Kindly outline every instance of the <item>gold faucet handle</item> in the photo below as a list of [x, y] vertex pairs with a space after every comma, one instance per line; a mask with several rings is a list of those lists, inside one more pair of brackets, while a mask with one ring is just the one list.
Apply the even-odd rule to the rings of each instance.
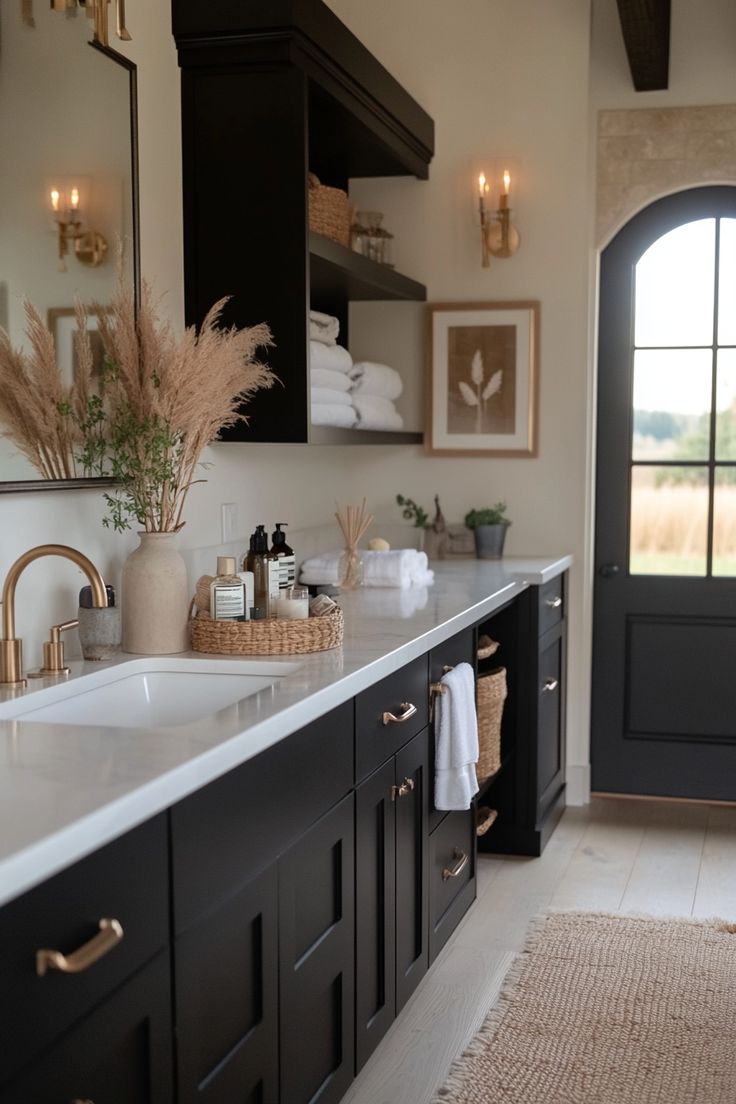
[[51, 639], [43, 643], [43, 665], [37, 672], [28, 672], [28, 677], [34, 678], [55, 677], [67, 677], [71, 669], [65, 665], [64, 650], [64, 643], [61, 638], [61, 632], [77, 627], [79, 623], [77, 618], [52, 626], [50, 630]]

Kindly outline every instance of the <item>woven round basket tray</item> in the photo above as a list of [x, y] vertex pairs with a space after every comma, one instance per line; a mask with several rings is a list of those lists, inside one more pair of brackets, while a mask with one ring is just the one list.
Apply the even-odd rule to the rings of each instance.
[[329, 614], [299, 620], [275, 619], [241, 622], [213, 620], [208, 613], [201, 611], [191, 621], [192, 650], [205, 653], [235, 655], [296, 655], [332, 649], [341, 645], [343, 637], [343, 614], [339, 607]]
[[309, 210], [309, 226], [311, 231], [321, 234], [347, 247], [350, 240], [350, 206], [347, 193], [340, 189], [322, 185], [315, 174], [310, 173], [308, 194]]

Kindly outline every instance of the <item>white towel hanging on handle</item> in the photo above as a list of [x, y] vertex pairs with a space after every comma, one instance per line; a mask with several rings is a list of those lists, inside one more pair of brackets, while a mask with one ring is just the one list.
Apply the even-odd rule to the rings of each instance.
[[475, 768], [479, 753], [477, 721], [475, 702], [475, 678], [472, 666], [468, 663], [462, 663], [444, 673], [440, 684], [444, 691], [438, 694], [435, 705], [435, 807], [439, 810], [464, 810], [470, 808], [473, 797], [479, 790]]

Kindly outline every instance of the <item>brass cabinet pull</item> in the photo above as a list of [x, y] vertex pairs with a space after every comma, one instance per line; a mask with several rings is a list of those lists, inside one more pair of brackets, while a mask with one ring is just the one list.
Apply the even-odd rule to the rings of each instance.
[[544, 685], [542, 687], [542, 692], [552, 692], [556, 690], [559, 684], [558, 679], [551, 677], [545, 679]]
[[545, 605], [550, 608], [553, 609], [559, 608], [562, 604], [562, 600], [561, 596], [556, 596], [553, 598], [545, 600]]
[[442, 877], [444, 881], [449, 879], [458, 877], [468, 863], [469, 859], [469, 855], [455, 846], [453, 856], [455, 860], [453, 866], [443, 868], [442, 873]]
[[396, 785], [392, 786], [392, 800], [396, 800], [396, 798], [405, 796], [412, 792], [415, 788], [415, 783], [412, 778], [406, 777], [398, 786]]
[[75, 951], [68, 955], [54, 949], [41, 949], [36, 952], [36, 972], [39, 977], [44, 976], [48, 970], [56, 970], [66, 973], [79, 973], [90, 967], [120, 943], [123, 937], [123, 929], [118, 920], [104, 918], [99, 921], [100, 932]]
[[87, 1098], [81, 1099], [83, 1098], [74, 1098], [69, 1104], [94, 1104], [94, 1102]]
[[385, 727], [391, 722], [402, 723], [414, 716], [417, 712], [417, 708], [413, 703], [405, 702], [401, 704], [401, 712], [397, 715], [387, 711], [383, 712], [382, 717], [382, 722]]

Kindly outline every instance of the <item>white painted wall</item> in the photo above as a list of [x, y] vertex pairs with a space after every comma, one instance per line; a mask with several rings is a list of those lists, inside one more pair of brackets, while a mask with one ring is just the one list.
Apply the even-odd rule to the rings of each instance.
[[[504, 497], [514, 522], [507, 545], [510, 553], [573, 551], [577, 560], [572, 575], [570, 626], [569, 755], [573, 776], [583, 777], [588, 759], [589, 661], [589, 519], [591, 370], [591, 195], [589, 89], [589, 0], [526, 0], [514, 5], [495, 0], [466, 0], [461, 6], [440, 0], [331, 0], [332, 8], [437, 120], [437, 151], [429, 181], [355, 182], [354, 194], [386, 213], [386, 224], [396, 232], [397, 266], [427, 283], [431, 300], [540, 299], [542, 306], [540, 453], [538, 460], [427, 459], [418, 447], [214, 446], [208, 485], [193, 489], [183, 543], [190, 548], [218, 541], [221, 502], [238, 501], [245, 526], [283, 516], [297, 528], [331, 521], [333, 499], [367, 494], [377, 518], [397, 520], [394, 495], [399, 490], [428, 505], [439, 491], [447, 518], [459, 520], [468, 508]], [[167, 292], [171, 316], [180, 321], [182, 296], [178, 78], [167, 4], [128, 0], [128, 23], [135, 37], [129, 52], [139, 65], [142, 247], [143, 271]], [[0, 498], [0, 575], [19, 552], [40, 540], [64, 540], [85, 549], [114, 580], [132, 540], [100, 530], [97, 495], [84, 492]], [[483, 271], [474, 214], [473, 182], [481, 163], [501, 168], [507, 158], [514, 175], [513, 207], [523, 239], [520, 253]], [[48, 561], [51, 571], [37, 563], [20, 588], [20, 628], [35, 653], [50, 619], [73, 609], [74, 569]], [[595, 3], [593, 106], [630, 106], [631, 98], [613, 0]], [[681, 63], [704, 71], [714, 98], [728, 100], [726, 57], [719, 34], [695, 36], [691, 28], [680, 41], [703, 53], [695, 57], [676, 47]], [[703, 0], [691, 23], [707, 25], [707, 7], [732, 24], [725, 0]], [[693, 6], [675, 0], [675, 35], [682, 10]], [[692, 96], [707, 94], [694, 77], [688, 86]], [[715, 48], [721, 76], [708, 77]]]

